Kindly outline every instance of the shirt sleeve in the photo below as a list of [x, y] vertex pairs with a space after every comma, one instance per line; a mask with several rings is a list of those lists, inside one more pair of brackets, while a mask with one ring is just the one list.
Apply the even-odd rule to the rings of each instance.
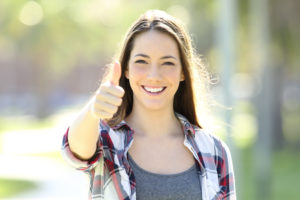
[[61, 152], [64, 159], [65, 160], [73, 167], [79, 170], [87, 172], [94, 168], [98, 163], [99, 160], [102, 155], [102, 147], [100, 139], [99, 141], [98, 139], [97, 146], [95, 153], [90, 160], [82, 160], [75, 155], [71, 150], [69, 144], [68, 138], [69, 128], [68, 128], [64, 136], [63, 137], [62, 149]]
[[220, 190], [217, 195], [216, 200], [236, 200], [235, 181], [233, 167], [231, 155], [230, 151], [227, 145], [223, 142], [219, 140], [216, 145], [217, 146], [217, 150], [216, 163], [219, 181]]

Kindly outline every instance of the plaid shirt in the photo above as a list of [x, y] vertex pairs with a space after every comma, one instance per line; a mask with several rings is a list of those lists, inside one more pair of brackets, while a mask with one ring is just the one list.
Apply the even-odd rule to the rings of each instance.
[[[123, 200], [136, 200], [136, 184], [134, 175], [132, 169], [129, 164], [127, 158], [127, 153], [133, 141], [133, 131], [123, 120], [120, 124], [112, 128], [100, 121], [100, 130], [97, 148], [95, 154], [90, 160], [86, 161], [79, 160], [70, 150], [68, 139], [68, 130], [64, 136], [62, 152], [64, 158], [74, 167], [87, 173], [90, 178], [90, 191], [89, 198], [95, 200], [105, 199], [110, 200], [118, 199]], [[177, 114], [183, 127], [185, 137], [184, 144], [191, 152], [197, 161], [198, 174], [201, 185], [203, 200], [236, 200], [233, 167], [230, 152], [226, 144], [221, 141], [214, 136], [207, 133], [201, 129], [189, 123], [184, 116]]]

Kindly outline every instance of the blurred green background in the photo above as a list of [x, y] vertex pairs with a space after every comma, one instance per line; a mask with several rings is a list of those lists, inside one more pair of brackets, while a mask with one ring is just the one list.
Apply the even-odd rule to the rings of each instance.
[[147, 9], [161, 9], [181, 19], [189, 30], [198, 53], [203, 55], [214, 82], [211, 87], [214, 97], [222, 106], [213, 106], [214, 117], [213, 132], [221, 137], [229, 144], [232, 154], [235, 168], [238, 199], [246, 200], [257, 199], [282, 199], [295, 200], [299, 198], [300, 158], [300, 43], [300, 1], [296, 0], [218, 0], [189, 0], [185, 1], [175, 0], [152, 0], [148, 1], [128, 0], [91, 0], [87, 1], [47, 0], [30, 1], [26, 0], [0, 0], [0, 199], [86, 199], [88, 182], [85, 176], [67, 166], [61, 158], [59, 153], [62, 136], [68, 124], [96, 89], [99, 84], [105, 65], [111, 62], [128, 27]]

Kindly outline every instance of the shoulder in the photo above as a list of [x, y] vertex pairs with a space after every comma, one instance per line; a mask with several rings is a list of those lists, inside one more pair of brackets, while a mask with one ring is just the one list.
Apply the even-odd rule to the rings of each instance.
[[186, 117], [180, 114], [176, 113], [177, 116], [183, 126], [185, 134], [192, 136], [192, 137], [196, 143], [199, 149], [202, 153], [213, 153], [226, 150], [228, 149], [227, 145], [219, 138], [218, 137], [207, 130], [199, 127], [190, 123]]
[[198, 147], [202, 150], [201, 151], [208, 152], [216, 154], [219, 154], [230, 151], [227, 145], [227, 144], [218, 137], [212, 133], [207, 130], [199, 128], [200, 127], [194, 126], [193, 127], [194, 131], [195, 129], [195, 142], [196, 142]]
[[220, 139], [216, 136], [204, 130], [197, 127], [195, 127], [195, 142], [197, 145], [202, 155], [205, 155], [205, 158], [211, 158], [209, 159], [204, 159], [204, 163], [205, 162], [210, 166], [212, 160], [214, 161], [217, 173], [220, 177], [225, 177], [230, 174], [230, 176], [233, 176], [233, 167], [231, 153], [229, 148], [225, 142]]

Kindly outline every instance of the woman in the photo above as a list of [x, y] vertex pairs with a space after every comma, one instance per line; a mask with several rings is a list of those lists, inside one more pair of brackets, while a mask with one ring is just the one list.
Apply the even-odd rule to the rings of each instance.
[[[226, 145], [215, 137], [207, 133], [202, 129], [196, 109], [198, 100], [195, 88], [202, 88], [201, 95], [206, 96], [203, 92], [207, 88], [205, 84], [207, 77], [204, 69], [195, 55], [188, 35], [181, 24], [174, 18], [162, 11], [155, 10], [147, 12], [134, 23], [127, 34], [118, 61], [111, 65], [110, 70], [91, 101], [84, 107], [65, 135], [63, 143], [63, 153], [65, 157], [73, 166], [89, 174], [91, 182], [90, 189], [90, 199], [201, 199], [205, 200], [216, 199], [235, 199], [233, 168], [230, 153]], [[198, 77], [200, 68], [204, 76]], [[201, 84], [197, 85], [200, 79]]]

